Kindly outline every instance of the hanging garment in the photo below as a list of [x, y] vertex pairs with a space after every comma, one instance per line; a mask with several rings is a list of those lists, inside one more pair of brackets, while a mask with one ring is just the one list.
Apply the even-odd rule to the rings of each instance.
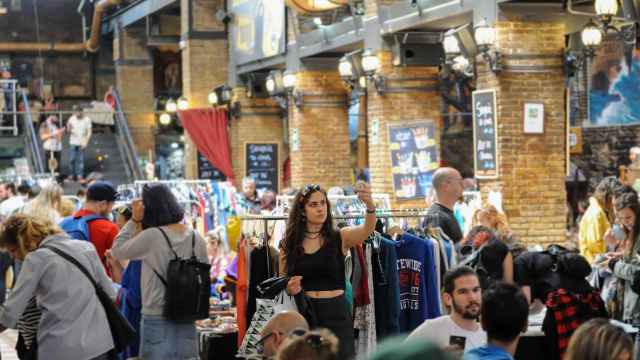
[[247, 309], [247, 324], [250, 324], [253, 316], [256, 310], [256, 300], [259, 296], [257, 286], [263, 281], [277, 275], [279, 273], [278, 266], [278, 252], [273, 248], [265, 246], [261, 246], [252, 250], [250, 256], [250, 266], [249, 287]]
[[244, 238], [240, 240], [240, 244], [238, 250], [237, 277], [236, 300], [236, 318], [238, 329], [238, 346], [241, 346], [247, 327], [246, 316], [248, 292], [249, 276], [249, 253], [248, 255], [249, 248], [248, 241]]
[[399, 333], [400, 299], [396, 249], [394, 242], [384, 238], [378, 233], [373, 241], [373, 253], [372, 257], [373, 269], [373, 276], [375, 306], [376, 328], [376, 335], [378, 342], [387, 337]]
[[440, 316], [439, 301], [439, 290], [437, 286], [437, 273], [433, 247], [431, 243], [405, 232], [400, 240], [396, 245], [400, 295], [400, 331], [405, 332], [412, 331], [425, 320]]
[[354, 327], [357, 333], [355, 346], [356, 352], [359, 356], [368, 355], [374, 351], [376, 346], [375, 306], [374, 302], [373, 283], [372, 276], [368, 276], [373, 273], [372, 264], [372, 246], [367, 245], [364, 250], [365, 263], [364, 272], [367, 276], [363, 277], [367, 284], [367, 297], [370, 301], [366, 304], [361, 306], [355, 306]]
[[550, 293], [546, 302], [547, 312], [544, 319], [542, 328], [546, 336], [550, 348], [556, 350], [551, 352], [554, 359], [562, 359], [567, 348], [571, 336], [579, 326], [590, 319], [600, 317], [607, 318], [608, 316], [604, 303], [600, 295], [599, 291], [595, 290], [582, 294], [572, 293], [562, 288]]
[[354, 283], [354, 303], [356, 307], [365, 305], [370, 304], [369, 290], [368, 279], [370, 274], [367, 270], [366, 265], [366, 260], [364, 248], [361, 244], [354, 247], [358, 258], [354, 261], [358, 261], [359, 267], [361, 270], [359, 279], [358, 283]]

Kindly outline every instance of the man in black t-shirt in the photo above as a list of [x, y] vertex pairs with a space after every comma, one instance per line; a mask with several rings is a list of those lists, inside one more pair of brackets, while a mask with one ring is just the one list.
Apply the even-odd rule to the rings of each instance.
[[448, 167], [437, 169], [433, 176], [432, 184], [436, 194], [436, 200], [428, 210], [423, 225], [424, 228], [431, 227], [440, 227], [443, 231], [454, 243], [458, 243], [462, 239], [463, 235], [459, 225], [455, 219], [453, 209], [456, 202], [463, 194], [463, 178], [456, 169]]

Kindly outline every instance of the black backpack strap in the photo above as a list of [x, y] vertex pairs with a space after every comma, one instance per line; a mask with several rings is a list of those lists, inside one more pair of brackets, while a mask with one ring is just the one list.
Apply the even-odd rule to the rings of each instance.
[[169, 239], [166, 233], [162, 228], [158, 227], [158, 229], [162, 234], [168, 245], [171, 251], [173, 252], [175, 259], [178, 259], [179, 257], [173, 248]]
[[78, 261], [74, 258], [66, 253], [54, 247], [46, 246], [47, 245], [39, 247], [50, 250], [57, 254], [63, 258], [77, 267], [89, 280], [97, 291], [98, 285], [85, 267]]
[[196, 258], [195, 251], [195, 229], [192, 233], [192, 257]]

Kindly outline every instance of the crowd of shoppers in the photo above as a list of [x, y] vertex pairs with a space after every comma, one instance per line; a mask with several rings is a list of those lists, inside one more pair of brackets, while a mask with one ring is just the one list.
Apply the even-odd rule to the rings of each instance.
[[[163, 359], [198, 359], [196, 328], [193, 321], [177, 322], [166, 318], [168, 265], [172, 260], [192, 258], [206, 265], [212, 279], [224, 279], [231, 259], [221, 228], [202, 235], [184, 223], [184, 210], [168, 187], [161, 184], [144, 186], [141, 199], [114, 208], [117, 192], [109, 182], [98, 181], [88, 186], [82, 208], [74, 212], [63, 211], [62, 189], [57, 185], [44, 186], [37, 196], [18, 195], [13, 184], [0, 185], [2, 226], [0, 230], [0, 264], [5, 270], [13, 262], [20, 265], [13, 288], [0, 309], [0, 326], [19, 329], [20, 358], [73, 359], [81, 360], [122, 358]], [[608, 277], [613, 292], [611, 317], [634, 325], [640, 318], [640, 304], [637, 291], [640, 277], [639, 205], [637, 192], [608, 178], [601, 184], [582, 222], [580, 249], [584, 256], [560, 247], [552, 247], [542, 252], [514, 253], [514, 237], [504, 215], [491, 205], [476, 211], [470, 233], [464, 235], [453, 213], [464, 188], [463, 178], [455, 169], [443, 168], [434, 173], [434, 200], [423, 225], [440, 228], [452, 240], [461, 258], [460, 264], [450, 268], [441, 279], [444, 316], [427, 320], [410, 333], [392, 340], [370, 354], [372, 359], [444, 358], [444, 354], [465, 360], [514, 359], [521, 335], [527, 331], [530, 303], [537, 299], [553, 310], [549, 301], [561, 288], [579, 297], [594, 289], [586, 280], [593, 264], [599, 277]], [[280, 274], [289, 277], [285, 290], [290, 296], [304, 298], [308, 306], [275, 314], [260, 331], [259, 349], [265, 358], [327, 360], [356, 358], [353, 318], [346, 296], [345, 258], [352, 247], [362, 244], [376, 228], [377, 216], [369, 185], [359, 182], [354, 190], [366, 209], [363, 223], [335, 228], [327, 192], [318, 185], [307, 185], [295, 194], [280, 251]], [[632, 338], [608, 320], [588, 320], [603, 313], [580, 319], [567, 335], [566, 359], [629, 359], [634, 355]], [[117, 355], [105, 312], [86, 276], [50, 248], [66, 252], [89, 270], [90, 276], [106, 290], [140, 337]], [[259, 198], [253, 182], [245, 178], [242, 199], [247, 213], [258, 213], [273, 205], [273, 200]], [[82, 233], [82, 222], [86, 223], [86, 241], [79, 241], [69, 234]]]

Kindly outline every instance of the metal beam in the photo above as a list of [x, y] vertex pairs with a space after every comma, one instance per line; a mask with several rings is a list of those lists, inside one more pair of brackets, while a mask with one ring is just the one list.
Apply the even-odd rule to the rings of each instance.
[[237, 66], [236, 74], [238, 75], [271, 68], [284, 67], [286, 63], [286, 55], [278, 55], [271, 58], [260, 60], [253, 62]]
[[107, 19], [103, 24], [102, 33], [105, 34], [110, 33], [117, 28], [117, 23], [121, 22], [123, 27], [126, 27], [151, 15], [177, 2], [179, 0], [140, 0], [119, 11]]
[[298, 49], [298, 55], [303, 58], [312, 56], [323, 53], [334, 51], [341, 48], [356, 45], [364, 41], [364, 31], [361, 17], [352, 17], [341, 22], [319, 28], [319, 29], [306, 33], [300, 35], [296, 42]]
[[477, 1], [461, 0], [435, 0], [429, 1], [419, 0], [418, 3], [423, 5], [419, 6], [412, 6], [409, 1], [402, 2], [379, 9], [379, 17], [383, 35], [427, 25], [432, 22], [473, 12], [475, 7], [481, 6], [479, 4], [473, 5]]

